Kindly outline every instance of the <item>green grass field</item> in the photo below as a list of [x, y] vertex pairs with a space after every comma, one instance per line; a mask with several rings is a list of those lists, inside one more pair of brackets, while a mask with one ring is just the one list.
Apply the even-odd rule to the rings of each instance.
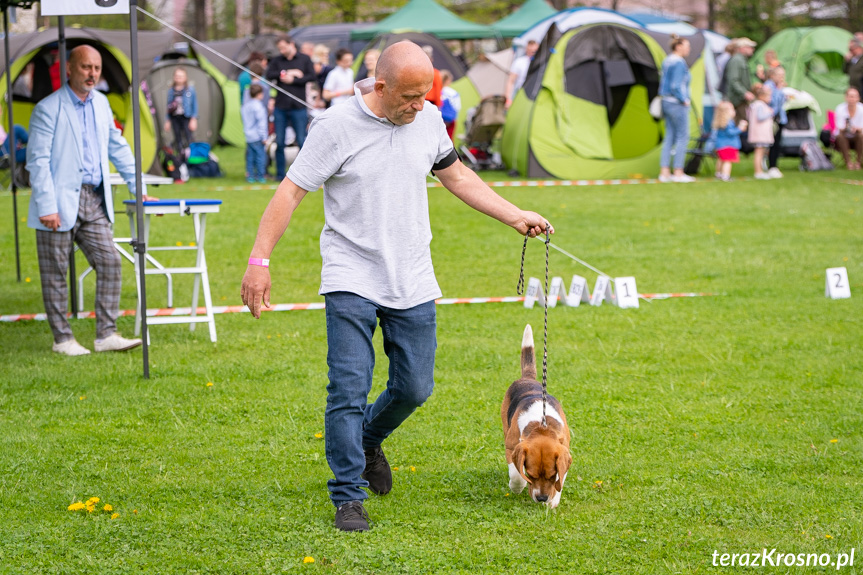
[[[549, 311], [549, 390], [564, 404], [572, 433], [573, 463], [560, 506], [553, 513], [508, 490], [499, 412], [503, 392], [518, 373], [520, 337], [527, 322], [541, 335], [543, 311], [515, 303], [439, 306], [436, 393], [385, 445], [396, 482], [392, 493], [366, 502], [375, 528], [366, 534], [337, 533], [326, 489], [329, 473], [322, 441], [326, 378], [324, 313], [313, 311], [217, 315], [218, 343], [211, 344], [205, 326], [153, 326], [150, 380], [142, 378], [141, 351], [73, 358], [54, 355], [46, 322], [0, 322], [0, 573], [627, 573], [748, 573], [753, 567], [715, 567], [723, 554], [808, 554], [832, 561], [855, 550], [855, 564], [839, 571], [860, 574], [863, 561], [863, 353], [863, 187], [836, 181], [854, 174], [802, 174], [787, 160], [784, 180], [578, 187], [500, 188], [507, 199], [547, 216], [557, 229], [553, 242], [612, 276], [635, 276], [640, 292], [710, 292], [716, 296], [643, 302], [638, 309], [560, 307]], [[467, 208], [443, 189], [431, 189], [430, 197], [435, 268], [445, 297], [515, 296], [522, 240], [514, 231]], [[239, 150], [222, 150], [222, 165], [232, 177], [151, 190], [162, 197], [220, 198], [224, 210], [208, 219], [207, 252], [215, 305], [239, 305], [240, 282], [259, 219], [273, 190], [245, 186]], [[321, 193], [305, 199], [272, 258], [273, 303], [319, 302], [318, 236], [323, 224]], [[10, 195], [0, 195], [0, 314], [43, 312], [33, 232], [20, 222], [23, 282], [16, 283]], [[168, 216], [154, 223], [151, 245], [191, 241], [190, 220]], [[853, 297], [844, 301], [825, 298], [825, 269], [847, 266]], [[597, 275], [552, 250], [551, 275], [584, 275], [592, 288]], [[535, 240], [528, 246], [526, 275], [543, 277], [544, 247]], [[123, 310], [136, 304], [132, 266], [124, 263]], [[148, 282], [149, 307], [165, 306], [165, 283], [157, 277]], [[837, 567], [787, 566], [781, 560], [769, 573], [835, 572]], [[92, 349], [94, 321], [74, 320], [78, 340]], [[174, 305], [189, 306], [191, 280], [176, 280]], [[375, 392], [385, 386], [386, 360], [378, 337]], [[100, 497], [93, 513], [66, 510], [70, 504]], [[126, 216], [118, 215], [117, 235], [128, 235]], [[28, 195], [19, 196], [19, 219], [26, 218]], [[157, 256], [179, 266], [189, 254]], [[134, 318], [121, 318], [120, 329], [131, 336]], [[85, 290], [90, 310], [95, 286], [91, 276]]]

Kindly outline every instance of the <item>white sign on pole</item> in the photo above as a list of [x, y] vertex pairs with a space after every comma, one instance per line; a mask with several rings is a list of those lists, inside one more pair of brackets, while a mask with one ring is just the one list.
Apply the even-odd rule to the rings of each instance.
[[639, 308], [639, 300], [634, 277], [621, 277], [614, 279], [616, 303], [619, 308]]
[[611, 291], [610, 281], [610, 277], [600, 275], [597, 279], [590, 301], [591, 306], [600, 306], [606, 298], [610, 303], [614, 303], [614, 297]]
[[44, 16], [63, 16], [86, 15], [113, 14], [130, 14], [130, 0], [41, 0], [41, 14]]
[[545, 306], [545, 295], [539, 279], [531, 277], [529, 278], [528, 285], [524, 300], [524, 308], [533, 308], [537, 301], [541, 306]]
[[846, 267], [839, 267], [837, 268], [828, 268], [826, 271], [826, 283], [825, 296], [833, 299], [845, 299], [851, 297], [850, 286]]

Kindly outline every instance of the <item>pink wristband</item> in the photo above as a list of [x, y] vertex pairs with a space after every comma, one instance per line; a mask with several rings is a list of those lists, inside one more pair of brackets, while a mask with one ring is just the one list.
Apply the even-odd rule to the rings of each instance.
[[248, 262], [250, 266], [253, 265], [268, 268], [270, 259], [254, 258], [249, 258]]

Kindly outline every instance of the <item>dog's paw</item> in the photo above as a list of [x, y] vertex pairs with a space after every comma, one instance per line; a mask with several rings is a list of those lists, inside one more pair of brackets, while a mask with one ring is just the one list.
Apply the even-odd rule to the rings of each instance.
[[510, 490], [515, 494], [521, 493], [527, 485], [527, 483], [521, 476], [516, 469], [514, 464], [509, 464], [509, 473], [510, 477], [509, 486]]

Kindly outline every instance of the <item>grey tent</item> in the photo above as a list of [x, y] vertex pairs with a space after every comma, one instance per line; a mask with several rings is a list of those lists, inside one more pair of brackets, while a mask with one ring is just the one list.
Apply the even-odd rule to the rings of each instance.
[[[279, 36], [272, 34], [261, 34], [242, 38], [206, 42], [205, 45], [233, 61], [245, 66], [252, 52], [259, 52], [272, 58], [279, 53], [276, 46]], [[215, 67], [230, 80], [236, 80], [242, 70], [230, 62], [203, 51], [202, 52]]]
[[173, 75], [176, 69], [181, 67], [186, 71], [189, 83], [196, 90], [198, 109], [198, 128], [195, 134], [195, 141], [206, 141], [213, 146], [217, 144], [224, 117], [225, 103], [221, 87], [215, 78], [201, 68], [197, 60], [188, 59], [177, 54], [166, 54], [149, 72], [146, 77], [157, 119], [157, 131], [163, 144], [168, 144], [172, 138], [163, 128], [167, 112], [167, 92], [173, 81]]
[[352, 54], [356, 55], [367, 45], [367, 40], [351, 40], [351, 31], [367, 29], [371, 24], [339, 23], [337, 24], [328, 24], [303, 26], [292, 29], [289, 34], [299, 47], [302, 43], [309, 42], [326, 45], [333, 55], [338, 49], [345, 48], [351, 50]]

